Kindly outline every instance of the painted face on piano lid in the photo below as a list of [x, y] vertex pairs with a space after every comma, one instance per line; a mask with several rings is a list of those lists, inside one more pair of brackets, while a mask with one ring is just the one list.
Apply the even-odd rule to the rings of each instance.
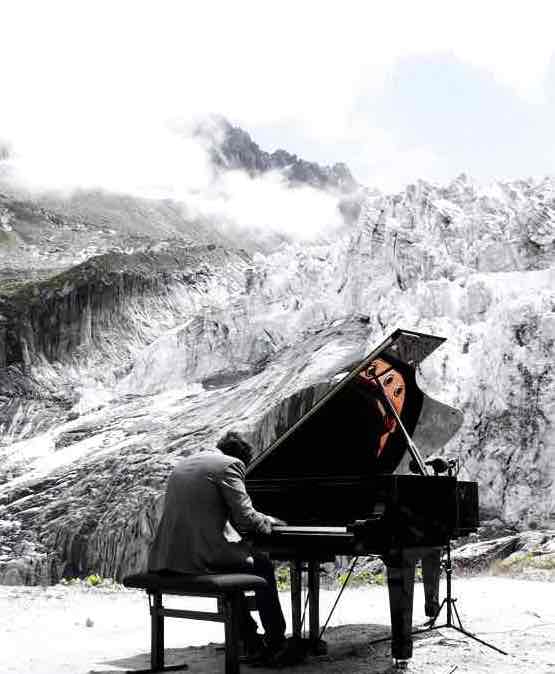
[[[401, 373], [392, 367], [391, 363], [384, 359], [379, 358], [370, 362], [368, 366], [358, 374], [359, 381], [372, 391], [378, 393], [380, 384], [387, 397], [398, 415], [401, 415], [405, 401], [406, 387], [405, 381]], [[383, 422], [377, 447], [375, 449], [376, 456], [380, 457], [386, 449], [389, 437], [397, 430], [397, 422], [393, 413], [386, 401], [381, 399], [376, 394], [375, 405], [382, 416]]]
[[393, 404], [399, 414], [404, 404], [405, 399], [406, 387], [404, 379], [401, 373], [393, 368], [389, 362], [384, 359], [378, 358], [370, 362], [366, 368], [360, 372], [358, 376], [360, 381], [370, 388], [377, 390], [379, 381], [389, 399]]

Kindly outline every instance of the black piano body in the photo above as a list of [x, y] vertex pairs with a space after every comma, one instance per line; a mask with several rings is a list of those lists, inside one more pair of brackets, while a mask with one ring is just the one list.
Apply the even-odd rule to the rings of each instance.
[[[391, 612], [392, 656], [397, 660], [406, 660], [412, 656], [412, 611], [415, 563], [450, 540], [476, 530], [478, 523], [478, 492], [476, 483], [460, 481], [448, 475], [406, 475], [393, 473], [407, 459], [407, 435], [419, 437], [419, 424], [432, 439], [426, 448], [436, 449], [450, 437], [462, 421], [460, 412], [427, 397], [415, 383], [415, 369], [423, 359], [443, 342], [442, 338], [398, 329], [366, 358], [339, 376], [339, 382], [252, 463], [247, 474], [247, 488], [256, 508], [285, 520], [288, 526], [277, 528], [271, 535], [256, 538], [255, 546], [272, 554], [272, 558], [291, 561], [293, 633], [301, 636], [301, 567], [306, 562], [308, 573], [310, 639], [316, 645], [319, 637], [319, 564], [340, 555], [379, 555], [386, 563]], [[384, 396], [396, 397], [396, 414], [389, 415]], [[384, 385], [378, 390], [372, 383], [378, 376]]]

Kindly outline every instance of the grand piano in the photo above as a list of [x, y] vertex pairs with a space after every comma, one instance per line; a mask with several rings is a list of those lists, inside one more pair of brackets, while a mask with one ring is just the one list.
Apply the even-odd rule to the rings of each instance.
[[[457, 480], [453, 472], [432, 474], [425, 457], [441, 448], [461, 426], [462, 413], [424, 394], [415, 382], [418, 366], [446, 340], [438, 336], [397, 329], [365, 358], [342, 368], [331, 377], [329, 390], [249, 465], [246, 483], [255, 508], [283, 519], [288, 526], [276, 527], [270, 535], [256, 537], [255, 545], [277, 559], [290, 561], [293, 634], [301, 637], [301, 594], [302, 568], [308, 569], [309, 639], [315, 649], [321, 648], [319, 608], [319, 565], [338, 556], [379, 555], [386, 565], [391, 618], [391, 652], [395, 662], [401, 669], [412, 656], [412, 616], [415, 567], [417, 560], [439, 559], [439, 550], [452, 539], [475, 531], [478, 525], [478, 484]], [[422, 564], [426, 592], [439, 584], [439, 563]]]

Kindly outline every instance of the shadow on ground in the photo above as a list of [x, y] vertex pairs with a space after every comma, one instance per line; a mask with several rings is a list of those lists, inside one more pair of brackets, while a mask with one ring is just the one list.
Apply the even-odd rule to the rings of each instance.
[[[295, 672], [305, 674], [316, 674], [322, 672], [326, 674], [340, 674], [360, 672], [367, 674], [384, 674], [391, 671], [390, 643], [387, 642], [369, 646], [369, 641], [386, 635], [383, 625], [346, 625], [328, 629], [325, 638], [328, 644], [328, 654], [321, 656], [310, 656], [304, 662], [293, 667], [280, 668], [280, 673]], [[195, 674], [224, 674], [224, 653], [223, 644], [211, 644], [204, 646], [165, 650], [165, 665], [173, 665], [187, 663], [188, 669], [178, 670]], [[149, 668], [149, 653], [142, 653], [130, 657], [98, 663], [103, 669], [90, 670], [89, 674], [122, 674], [122, 671], [130, 671]], [[242, 664], [241, 671], [262, 674], [269, 674], [278, 670], [262, 667], [250, 667]], [[118, 669], [107, 669], [114, 666]]]

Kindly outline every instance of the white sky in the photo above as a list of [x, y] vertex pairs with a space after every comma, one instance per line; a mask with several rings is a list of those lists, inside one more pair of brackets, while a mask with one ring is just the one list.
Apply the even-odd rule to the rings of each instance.
[[391, 191], [420, 177], [445, 182], [463, 171], [479, 179], [523, 177], [555, 173], [555, 71], [554, 48], [555, 4], [549, 0], [528, 2], [455, 0], [406, 2], [242, 1], [225, 2], [53, 1], [0, 0], [0, 135], [21, 158], [20, 172], [32, 182], [63, 186], [97, 184], [132, 191], [144, 187], [146, 191], [185, 181], [190, 189], [203, 180], [204, 165], [189, 143], [170, 130], [181, 122], [206, 113], [220, 113], [247, 130], [265, 150], [280, 147], [325, 164], [346, 161], [359, 181]]

